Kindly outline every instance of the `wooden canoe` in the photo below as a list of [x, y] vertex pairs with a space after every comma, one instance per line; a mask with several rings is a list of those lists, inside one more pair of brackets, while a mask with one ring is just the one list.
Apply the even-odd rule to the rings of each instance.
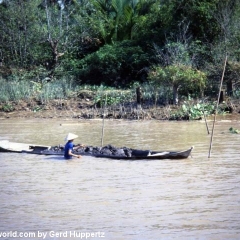
[[[173, 159], [185, 159], [189, 157], [190, 156], [193, 149], [193, 147], [183, 151], [165, 151], [153, 152], [146, 150], [133, 150], [132, 155], [130, 156], [123, 156], [111, 155], [99, 154], [95, 155], [95, 157], [108, 158], [114, 159], [133, 160], [154, 160]], [[134, 152], [137, 151], [138, 153]]]
[[[99, 158], [121, 159], [124, 160], [151, 160], [174, 159], [184, 159], [188, 158], [191, 154], [193, 147], [183, 151], [153, 151], [149, 150], [127, 149], [128, 153], [125, 152], [126, 148], [120, 148], [121, 152], [119, 155], [118, 152], [110, 152], [112, 153], [101, 151], [102, 148], [97, 152], [87, 150], [89, 147], [81, 149], [80, 151], [76, 151], [73, 153], [85, 156], [91, 156]], [[7, 140], [2, 140], [0, 143], [0, 152], [5, 152], [26, 153], [42, 155], [63, 155], [63, 147], [54, 146], [56, 147], [40, 145], [11, 142]]]
[[40, 152], [41, 151], [46, 150], [51, 148], [51, 146], [38, 145], [34, 144], [19, 143], [15, 142], [11, 142], [7, 140], [1, 140], [0, 143], [0, 152], [11, 152], [22, 153], [20, 152], [34, 153], [38, 151]]

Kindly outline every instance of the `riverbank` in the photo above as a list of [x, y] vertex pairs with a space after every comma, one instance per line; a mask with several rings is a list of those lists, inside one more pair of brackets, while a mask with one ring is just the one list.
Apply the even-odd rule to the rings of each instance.
[[49, 101], [46, 105], [34, 100], [28, 101], [24, 101], [12, 102], [8, 104], [0, 104], [0, 118], [56, 118], [79, 119], [94, 119], [103, 118], [103, 113], [106, 119], [165, 119], [169, 118], [170, 112], [178, 107], [174, 106], [160, 107], [147, 107], [143, 105], [142, 107], [138, 107], [134, 104], [130, 104], [127, 106], [109, 106], [104, 109], [99, 107], [90, 100], [81, 100], [73, 98], [66, 100], [55, 100]]
[[[69, 98], [71, 99], [52, 100], [45, 103], [32, 99], [29, 100], [5, 103], [0, 103], [0, 118], [4, 119], [9, 118], [44, 118], [49, 119], [53, 118], [66, 119], [102, 119], [104, 114], [106, 119], [148, 120], [154, 119], [157, 120], [189, 120], [189, 114], [183, 114], [182, 106], [171, 105], [161, 106], [148, 106], [144, 104], [140, 107], [134, 103], [126, 105], [110, 106], [106, 107], [105, 109], [98, 106], [91, 99], [87, 98], [80, 99], [78, 98]], [[227, 113], [230, 113], [238, 116], [240, 112], [240, 100], [236, 100], [220, 105], [221, 109]], [[194, 110], [194, 106], [191, 108]], [[202, 116], [198, 117], [201, 119]]]

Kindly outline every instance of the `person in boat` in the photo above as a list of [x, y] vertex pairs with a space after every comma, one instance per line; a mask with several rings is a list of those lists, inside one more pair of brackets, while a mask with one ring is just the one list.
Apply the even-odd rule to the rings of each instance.
[[64, 158], [67, 159], [71, 159], [73, 157], [81, 158], [81, 155], [77, 155], [73, 153], [73, 150], [77, 150], [78, 148], [83, 147], [83, 145], [79, 145], [76, 147], [75, 148], [73, 143], [74, 139], [78, 138], [78, 136], [74, 134], [70, 133], [66, 136], [65, 141], [67, 141], [66, 145], [65, 143], [64, 152]]

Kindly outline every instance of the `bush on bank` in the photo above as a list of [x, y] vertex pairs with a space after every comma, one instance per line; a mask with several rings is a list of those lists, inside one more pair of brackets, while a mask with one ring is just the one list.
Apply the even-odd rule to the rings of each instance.
[[[52, 102], [57, 100], [58, 109], [62, 108], [63, 102], [73, 99], [73, 101], [81, 103], [81, 109], [86, 107], [86, 112], [82, 111], [82, 115], [77, 117], [90, 118], [103, 117], [103, 111], [106, 111], [106, 118], [142, 119], [149, 119], [180, 120], [197, 120], [202, 119], [204, 115], [209, 116], [215, 112], [216, 105], [216, 101], [210, 101], [194, 100], [190, 97], [181, 99], [180, 104], [176, 105], [172, 105], [171, 92], [169, 89], [154, 86], [149, 84], [142, 84], [136, 83], [127, 89], [119, 89], [112, 87], [102, 86], [77, 85], [70, 79], [62, 79], [58, 81], [50, 82], [37, 82], [12, 79], [12, 81], [0, 80], [0, 90], [2, 94], [0, 96], [0, 112], [12, 112], [18, 110], [17, 105], [23, 101], [27, 102], [31, 101], [30, 107], [30, 111], [36, 112], [45, 110], [47, 105], [51, 105]], [[136, 88], [141, 86], [141, 107], [136, 102]], [[226, 113], [229, 109], [227, 104], [222, 104], [219, 112]], [[96, 113], [89, 113], [91, 109]]]

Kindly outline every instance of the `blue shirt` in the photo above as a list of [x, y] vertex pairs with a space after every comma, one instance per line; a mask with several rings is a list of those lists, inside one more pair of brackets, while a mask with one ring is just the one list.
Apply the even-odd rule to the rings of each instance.
[[73, 156], [69, 155], [69, 150], [73, 151], [73, 145], [74, 147], [73, 142], [70, 141], [66, 143], [64, 150], [64, 155], [65, 159], [71, 159], [72, 157]]

